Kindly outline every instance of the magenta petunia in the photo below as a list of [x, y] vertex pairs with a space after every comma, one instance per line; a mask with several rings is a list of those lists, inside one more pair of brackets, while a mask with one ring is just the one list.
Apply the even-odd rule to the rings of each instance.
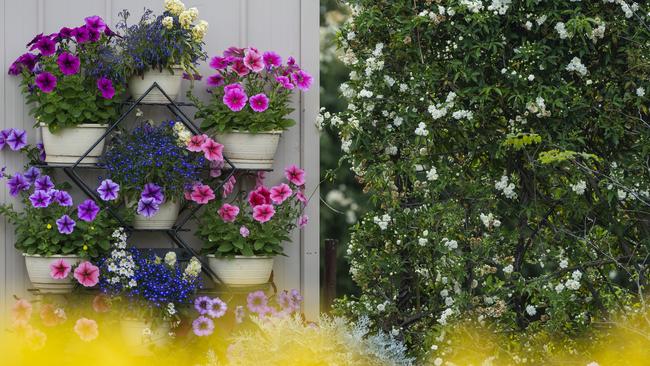
[[209, 65], [212, 68], [216, 70], [222, 70], [226, 68], [230, 65], [231, 61], [232, 60], [228, 57], [220, 57], [216, 56], [211, 59]]
[[67, 215], [62, 215], [56, 222], [58, 230], [60, 233], [68, 235], [72, 233], [73, 232], [76, 225], [76, 223], [72, 218]]
[[245, 51], [245, 55], [243, 61], [246, 67], [256, 73], [262, 71], [264, 68], [264, 64], [262, 56], [254, 50], [249, 48]]
[[38, 190], [48, 191], [54, 188], [54, 183], [53, 183], [51, 178], [47, 175], [40, 175], [35, 181], [34, 186], [35, 184], [35, 189]]
[[253, 191], [252, 190], [249, 194], [248, 199], [249, 204], [253, 207], [260, 205], [266, 204], [268, 203], [265, 197], [261, 194], [257, 192]]
[[161, 204], [164, 200], [163, 188], [153, 183], [146, 183], [141, 194], [141, 199], [151, 198], [156, 205]]
[[187, 150], [194, 152], [200, 152], [202, 151], [202, 147], [201, 147], [208, 137], [207, 135], [203, 134], [201, 135], [196, 135], [192, 136], [190, 140], [187, 143]]
[[297, 186], [301, 186], [305, 184], [305, 175], [306, 175], [304, 170], [299, 168], [295, 165], [291, 165], [285, 169], [285, 176], [289, 181]]
[[77, 214], [78, 218], [84, 221], [89, 222], [94, 221], [98, 213], [99, 213], [100, 209], [93, 200], [87, 199], [81, 204], [77, 208]]
[[224, 92], [226, 93], [233, 90], [238, 90], [244, 92], [245, 92], [245, 90], [242, 84], [238, 83], [233, 83], [225, 86], [224, 87]]
[[202, 152], [204, 153], [204, 157], [209, 161], [223, 161], [223, 152], [224, 146], [210, 138], [208, 138], [201, 146]]
[[76, 28], [75, 28], [72, 33], [77, 43], [85, 43], [89, 41], [91, 36], [89, 30], [86, 26], [81, 26]]
[[106, 28], [106, 24], [100, 16], [95, 15], [95, 16], [86, 17], [84, 20], [87, 28], [92, 29], [99, 32], [103, 32]]
[[294, 89], [295, 87], [290, 78], [286, 76], [278, 76], [277, 78], [276, 76], [276, 81], [280, 84], [281, 84], [283, 88], [290, 90]]
[[57, 84], [57, 78], [52, 74], [48, 72], [42, 72], [36, 76], [35, 81], [36, 86], [44, 92], [47, 93], [53, 91]]
[[236, 218], [240, 211], [239, 207], [232, 205], [228, 204], [224, 204], [218, 211], [219, 216], [221, 217], [224, 222], [233, 222]]
[[313, 77], [309, 74], [306, 72], [302, 70], [298, 70], [298, 71], [292, 74], [292, 78], [298, 88], [304, 91], [308, 90], [310, 88], [313, 81]]
[[282, 59], [280, 55], [272, 51], [268, 51], [263, 53], [263, 60], [266, 67], [269, 68], [278, 67], [282, 65]]
[[210, 171], [209, 173], [210, 177], [215, 178], [221, 176], [222, 172], [222, 168], [223, 169], [225, 165], [225, 161], [223, 160], [217, 160], [219, 161], [214, 161], [210, 162]]
[[240, 76], [245, 76], [249, 74], [250, 73], [250, 69], [244, 64], [243, 60], [239, 59], [236, 59], [231, 66], [232, 70], [238, 74]]
[[190, 199], [195, 202], [199, 204], [206, 204], [215, 198], [215, 194], [211, 187], [207, 185], [197, 184], [193, 189], [190, 195]]
[[224, 104], [230, 108], [233, 111], [237, 112], [242, 110], [246, 105], [248, 98], [246, 94], [243, 90], [239, 89], [232, 89], [227, 91], [224, 95], [223, 100]]
[[63, 39], [68, 39], [72, 38], [73, 34], [73, 28], [63, 27], [59, 30], [59, 37]]
[[234, 190], [236, 182], [236, 179], [234, 175], [231, 175], [227, 182], [224, 183], [222, 189], [222, 197], [224, 198], [230, 195]]
[[57, 63], [61, 72], [65, 75], [71, 75], [75, 74], [79, 71], [80, 67], [80, 62], [79, 58], [68, 52], [64, 52], [59, 55], [57, 59]]
[[289, 186], [284, 183], [278, 185], [271, 188], [271, 192], [270, 197], [273, 202], [278, 205], [281, 204], [292, 195], [293, 192]]
[[307, 199], [304, 193], [304, 191], [300, 190], [302, 191], [297, 191], [295, 197], [296, 195], [296, 199], [302, 203], [305, 204], [307, 203]]
[[29, 196], [29, 199], [31, 203], [34, 208], [45, 208], [49, 206], [52, 201], [51, 197], [46, 191], [40, 190], [36, 190], [34, 193]]
[[73, 201], [71, 196], [68, 192], [59, 190], [58, 190], [51, 194], [54, 203], [56, 203], [61, 206], [64, 207], [68, 207], [73, 206]]
[[298, 225], [301, 229], [305, 227], [308, 224], [309, 218], [307, 215], [303, 215], [299, 218], [298, 223]]
[[100, 40], [101, 36], [101, 32], [98, 31], [94, 29], [90, 28], [87, 27], [89, 35], [90, 36], [89, 39], [91, 42], [96, 42]]
[[98, 267], [87, 261], [83, 261], [75, 270], [74, 273], [74, 277], [79, 283], [85, 287], [93, 287], [99, 282], [99, 278], [100, 272]]
[[43, 37], [38, 40], [34, 46], [34, 48], [35, 48], [39, 50], [41, 55], [44, 56], [49, 56], [55, 53], [56, 51], [56, 43], [48, 37]]
[[149, 197], [150, 198], [141, 198], [138, 203], [137, 212], [140, 215], [148, 218], [156, 215], [159, 210], [159, 205], [153, 198]]
[[211, 87], [216, 87], [224, 84], [224, 78], [220, 73], [216, 73], [216, 74], [209, 76], [206, 81], [206, 84]]
[[243, 57], [244, 53], [244, 49], [239, 47], [231, 46], [223, 52], [223, 56], [226, 57]]
[[27, 134], [25, 130], [15, 129], [11, 129], [11, 130], [8, 136], [5, 140], [6, 145], [12, 150], [16, 151], [20, 150], [27, 145]]
[[113, 84], [111, 80], [105, 77], [102, 77], [97, 80], [97, 87], [101, 93], [102, 97], [105, 99], [112, 99], [115, 94], [115, 90]]
[[49, 266], [50, 270], [50, 277], [58, 280], [67, 278], [71, 271], [71, 266], [64, 258], [60, 258], [53, 261]]
[[212, 334], [214, 330], [214, 324], [213, 320], [204, 316], [200, 316], [194, 320], [192, 324], [193, 331], [195, 335], [200, 336], [198, 337], [208, 336]]
[[264, 223], [269, 221], [275, 214], [275, 209], [272, 205], [268, 204], [264, 204], [262, 205], [258, 205], [253, 208], [253, 218], [260, 223]]
[[263, 112], [267, 110], [269, 106], [269, 99], [264, 93], [260, 93], [250, 97], [249, 102], [251, 109], [256, 112]]
[[239, 231], [241, 236], [245, 238], [249, 236], [250, 234], [250, 230], [245, 226], [241, 226]]
[[9, 188], [9, 192], [11, 196], [16, 196], [22, 191], [29, 190], [30, 184], [24, 176], [19, 173], [17, 173], [9, 179], [8, 178], [7, 185]]
[[106, 179], [102, 181], [97, 189], [98, 194], [99, 193], [102, 200], [106, 201], [117, 200], [120, 189], [120, 186], [116, 183], [109, 179]]

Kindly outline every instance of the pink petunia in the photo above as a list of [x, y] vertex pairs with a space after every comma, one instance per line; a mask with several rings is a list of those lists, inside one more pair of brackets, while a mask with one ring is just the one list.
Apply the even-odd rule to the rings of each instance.
[[223, 103], [227, 106], [233, 111], [237, 112], [242, 110], [246, 105], [248, 98], [246, 94], [243, 90], [239, 89], [232, 89], [227, 91], [226, 91], [223, 97]]
[[206, 83], [209, 87], [216, 87], [221, 85], [224, 84], [224, 76], [219, 73], [215, 73], [217, 74], [212, 75], [207, 78]]
[[250, 72], [249, 68], [244, 64], [243, 60], [237, 58], [231, 66], [232, 70], [237, 73], [240, 77], [248, 75]]
[[190, 196], [191, 200], [199, 204], [206, 204], [215, 198], [215, 194], [209, 185], [202, 185], [200, 184], [195, 186]]
[[259, 205], [254, 207], [253, 210], [253, 218], [257, 221], [261, 223], [263, 223], [267, 222], [273, 217], [275, 213], [275, 209], [272, 205], [268, 204], [262, 204], [264, 205]]
[[50, 276], [54, 279], [58, 280], [67, 278], [71, 271], [71, 266], [64, 258], [60, 258], [53, 261], [50, 265]]
[[28, 322], [31, 317], [33, 308], [31, 303], [27, 300], [23, 299], [18, 299], [12, 308], [12, 314], [15, 321], [19, 321]]
[[270, 197], [273, 202], [278, 205], [283, 203], [286, 199], [290, 197], [293, 193], [290, 187], [287, 184], [283, 183], [279, 185], [271, 188], [271, 192]]
[[222, 197], [226, 197], [230, 195], [234, 190], [234, 188], [236, 183], [236, 179], [233, 174], [223, 186], [222, 189]]
[[257, 188], [263, 185], [264, 185], [264, 181], [266, 177], [266, 172], [264, 171], [258, 171], [256, 177], [256, 183], [255, 188]]
[[281, 84], [283, 88], [290, 90], [294, 89], [295, 87], [290, 78], [286, 76], [278, 76], [277, 78], [276, 76], [276, 81], [280, 84]]
[[98, 283], [99, 279], [99, 268], [88, 261], [84, 261], [75, 269], [74, 273], [74, 277], [79, 283], [85, 287], [93, 287]]
[[309, 218], [307, 215], [303, 215], [299, 218], [298, 225], [300, 229], [304, 228], [307, 224], [309, 220]]
[[262, 71], [264, 68], [264, 64], [262, 56], [256, 51], [252, 49], [246, 49], [245, 54], [243, 61], [246, 67], [256, 73]]
[[306, 91], [310, 88], [313, 81], [313, 77], [309, 74], [306, 72], [302, 70], [298, 70], [298, 71], [293, 74], [292, 73], [292, 78], [298, 88], [304, 91]]
[[190, 140], [187, 143], [187, 150], [194, 152], [201, 152], [202, 150], [201, 146], [202, 146], [204, 142], [208, 139], [208, 135], [202, 134], [204, 135], [198, 135], [192, 136]]
[[272, 51], [268, 51], [263, 53], [263, 59], [264, 63], [267, 68], [277, 67], [281, 66], [282, 62], [282, 60], [281, 56], [276, 53]]
[[304, 193], [305, 192], [301, 190], [296, 192], [296, 199], [304, 204], [308, 203], [307, 202], [307, 199]]
[[240, 211], [240, 209], [236, 206], [235, 206], [228, 204], [224, 204], [218, 211], [218, 213], [224, 222], [233, 222], [236, 218]]
[[285, 169], [285, 176], [289, 181], [297, 186], [301, 186], [305, 184], [305, 171], [299, 168], [295, 165], [291, 165]]
[[224, 146], [221, 144], [216, 142], [212, 139], [208, 138], [201, 146], [201, 150], [203, 151], [205, 158], [209, 161], [220, 161], [224, 160], [223, 157], [223, 152]]
[[241, 226], [239, 231], [241, 236], [245, 238], [249, 236], [250, 234], [250, 233], [249, 229], [245, 226]]
[[210, 177], [215, 178], [221, 176], [222, 172], [222, 168], [223, 169], [225, 165], [225, 161], [223, 160], [219, 160], [221, 161], [216, 161], [210, 162], [210, 171], [209, 173]]
[[264, 204], [267, 204], [266, 200], [264, 196], [254, 191], [249, 192], [248, 201], [252, 208], [253, 207]]
[[230, 63], [230, 58], [228, 57], [221, 57], [215, 56], [217, 57], [214, 57], [210, 60], [209, 65], [210, 67], [216, 70], [221, 70], [227, 68], [227, 67]]
[[264, 93], [260, 93], [250, 97], [249, 102], [251, 109], [256, 112], [263, 112], [267, 110], [269, 106], [269, 99]]
[[81, 318], [76, 321], [74, 328], [75, 333], [79, 336], [82, 341], [89, 342], [95, 340], [99, 335], [99, 330], [97, 322], [94, 320], [85, 318]]

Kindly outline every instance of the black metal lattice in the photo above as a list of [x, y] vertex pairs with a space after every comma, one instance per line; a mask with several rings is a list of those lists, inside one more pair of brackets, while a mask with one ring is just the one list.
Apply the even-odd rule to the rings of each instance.
[[[180, 233], [190, 231], [184, 227], [196, 214], [203, 206], [195, 204], [188, 213], [170, 229], [136, 229], [129, 225], [125, 221], [114, 208], [102, 201], [97, 193], [87, 185], [78, 173], [78, 169], [104, 169], [97, 164], [90, 165], [82, 163], [91, 152], [117, 128], [136, 107], [142, 104], [142, 100], [156, 88], [170, 103], [146, 103], [146, 105], [153, 105], [166, 106], [173, 115], [194, 135], [199, 135], [203, 133], [179, 107], [184, 106], [194, 106], [190, 103], [175, 102], [155, 81], [138, 99], [127, 104], [127, 108], [118, 119], [113, 122], [99, 139], [95, 141], [75, 163], [69, 164], [45, 164], [41, 167], [62, 169], [67, 176], [90, 198], [107, 210], [125, 229], [129, 235], [135, 232], [158, 232], [166, 234], [180, 250], [173, 250], [183, 258], [194, 255], [201, 263], [202, 271], [216, 282], [223, 285], [223, 283], [215, 273], [210, 268], [207, 262], [189, 245], [181, 238]], [[225, 163], [231, 168], [214, 191], [219, 191], [235, 172], [236, 166], [224, 155]], [[168, 251], [170, 248], [153, 248], [154, 251]], [[187, 205], [180, 211], [182, 212], [186, 209]]]

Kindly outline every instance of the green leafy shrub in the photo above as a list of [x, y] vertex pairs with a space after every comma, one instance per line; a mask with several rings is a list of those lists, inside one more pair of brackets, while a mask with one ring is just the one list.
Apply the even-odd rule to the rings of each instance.
[[339, 302], [338, 311], [356, 317], [369, 315], [375, 327], [399, 333], [419, 358], [444, 357], [444, 326], [461, 317], [493, 323], [495, 331], [516, 333], [524, 330], [574, 336], [646, 291], [648, 275], [650, 191], [648, 105], [650, 32], [647, 6], [622, 0], [600, 1], [511, 1], [507, 0], [389, 1], [349, 0], [353, 16], [338, 35], [344, 61], [351, 67], [350, 81], [340, 87], [349, 109], [325, 120], [338, 133], [346, 159], [376, 206], [355, 228], [348, 252], [352, 275], [363, 294]]

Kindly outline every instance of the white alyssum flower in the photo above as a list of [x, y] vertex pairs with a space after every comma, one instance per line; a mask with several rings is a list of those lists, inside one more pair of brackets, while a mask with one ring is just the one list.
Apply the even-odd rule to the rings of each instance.
[[465, 119], [470, 120], [473, 118], [473, 112], [466, 110], [458, 110], [454, 112], [453, 111], [452, 117], [457, 120]]
[[414, 132], [415, 132], [416, 135], [421, 136], [427, 136], [429, 135], [429, 131], [426, 129], [426, 125], [424, 122], [420, 122]]
[[481, 0], [461, 0], [459, 5], [463, 5], [467, 7], [469, 11], [473, 13], [477, 13], [484, 9], [484, 6]]
[[495, 189], [496, 189], [502, 193], [506, 198], [511, 199], [516, 199], [518, 196], [516, 192], [515, 191], [515, 187], [514, 183], [510, 182], [508, 176], [504, 175], [503, 175], [499, 181], [495, 181]]
[[559, 264], [559, 267], [562, 269], [564, 269], [568, 267], [568, 260], [566, 259], [562, 259]]
[[373, 218], [373, 222], [379, 226], [381, 230], [386, 230], [391, 220], [391, 216], [385, 213], [382, 217], [376, 216]]
[[490, 5], [489, 5], [487, 9], [494, 12], [496, 14], [501, 15], [505, 15], [512, 2], [511, 0], [492, 0]]
[[572, 191], [579, 195], [583, 195], [586, 190], [586, 182], [583, 180], [581, 180], [574, 184], [571, 184], [570, 186], [572, 190]]
[[501, 222], [497, 219], [496, 219], [492, 213], [488, 213], [487, 215], [483, 213], [480, 213], [479, 217], [484, 226], [487, 228], [495, 227], [496, 228], [501, 226]]
[[537, 311], [535, 307], [536, 306], [531, 305], [527, 305], [525, 309], [529, 316], [533, 316], [536, 315]]
[[426, 238], [419, 238], [418, 240], [418, 244], [421, 246], [426, 246], [428, 243], [428, 239]]
[[644, 97], [645, 95], [645, 88], [641, 87], [639, 87], [636, 91], [636, 95], [640, 97]]
[[443, 245], [449, 249], [450, 250], [454, 250], [458, 248], [458, 242], [455, 240], [450, 240], [446, 238], [443, 238], [442, 241]]
[[448, 318], [452, 316], [454, 313], [454, 312], [451, 308], [447, 308], [442, 312], [440, 316], [437, 320], [439, 324], [444, 325], [448, 324], [447, 323]]
[[626, 199], [628, 195], [626, 191], [622, 189], [618, 189], [617, 192], [617, 196], [620, 201], [622, 201]]
[[426, 176], [427, 180], [430, 181], [436, 181], [439, 177], [438, 173], [436, 168], [432, 166], [430, 170], [427, 171]]
[[566, 67], [566, 70], [570, 72], [575, 72], [582, 76], [585, 76], [588, 72], [588, 71], [585, 65], [581, 62], [580, 58], [576, 57], [574, 57], [571, 61]]

